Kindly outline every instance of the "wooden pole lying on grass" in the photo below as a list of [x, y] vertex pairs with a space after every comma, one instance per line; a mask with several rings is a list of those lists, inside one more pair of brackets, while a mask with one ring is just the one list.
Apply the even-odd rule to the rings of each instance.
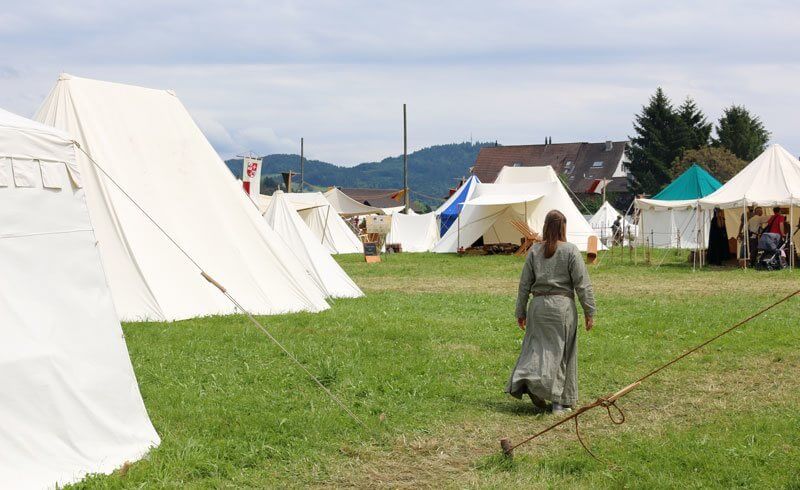
[[[599, 460], [584, 443], [580, 435], [578, 423], [578, 417], [582, 414], [597, 407], [601, 406], [607, 409], [609, 417], [614, 424], [619, 425], [625, 422], [624, 412], [615, 404], [619, 399], [636, 388], [644, 381], [706, 346], [770, 310], [787, 301], [800, 293], [799, 288], [735, 324], [652, 370], [635, 381], [609, 396], [598, 398], [596, 401], [578, 408], [575, 412], [516, 444], [512, 444], [511, 439], [507, 437], [500, 440], [501, 449], [506, 457], [513, 457], [513, 450], [535, 439], [570, 420], [574, 420], [576, 435], [583, 448], [594, 458]], [[612, 405], [619, 413], [622, 419], [614, 419], [611, 414]]]

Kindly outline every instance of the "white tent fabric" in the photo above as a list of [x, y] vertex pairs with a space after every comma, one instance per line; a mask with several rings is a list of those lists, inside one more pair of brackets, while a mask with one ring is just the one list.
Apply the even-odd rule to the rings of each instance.
[[[574, 204], [567, 190], [552, 167], [548, 166], [514, 167], [505, 166], [500, 170], [494, 184], [520, 184], [553, 183], [557, 185], [544, 202], [548, 205], [553, 206], [552, 209], [558, 209], [567, 216], [568, 230], [568, 241], [577, 244], [582, 251], [586, 251], [589, 235], [598, 235], [589, 224], [587, 220]], [[537, 225], [533, 230], [540, 231], [545, 216], [541, 216], [541, 225]], [[603, 249], [604, 245], [600, 243], [598, 248]]]
[[392, 215], [390, 231], [386, 238], [386, 244], [401, 244], [403, 252], [428, 252], [432, 250], [439, 238], [439, 230], [435, 214], [431, 213], [410, 215], [399, 213]]
[[459, 247], [468, 247], [482, 236], [485, 243], [518, 243], [521, 237], [518, 231], [510, 224], [510, 220], [515, 219], [527, 222], [528, 226], [535, 231], [541, 231], [547, 213], [554, 209], [561, 211], [567, 219], [567, 240], [577, 245], [582, 251], [586, 251], [589, 237], [596, 234], [575, 206], [561, 183], [549, 181], [518, 184], [476, 184], [471, 197], [466, 201], [459, 219], [447, 231], [434, 248], [433, 252], [444, 253], [456, 252]]
[[[609, 246], [613, 239], [613, 235], [612, 226], [618, 216], [623, 215], [618, 211], [606, 200], [594, 215], [587, 220], [594, 231], [599, 235], [601, 241], [604, 245]], [[630, 222], [630, 218], [624, 215], [621, 221], [622, 231], [624, 238], [622, 243], [627, 243], [628, 240], [637, 236], [638, 227]]]
[[74, 148], [69, 135], [0, 110], [0, 315], [0, 488], [43, 488], [77, 482], [89, 473], [109, 473], [128, 461], [136, 461], [160, 442], [143, 404], [104, 273], [87, 210]]
[[[274, 235], [172, 91], [149, 89], [62, 75], [39, 111], [36, 120], [66, 130], [96, 162], [134, 198], [210, 275], [222, 283], [238, 301], [255, 314], [272, 314], [300, 311], [321, 311], [328, 307], [323, 294], [285, 244]], [[86, 190], [89, 213], [98, 237], [100, 252], [118, 314], [125, 320], [175, 320], [206, 315], [236, 313], [235, 308], [216, 288], [204, 280], [199, 272], [80, 150], [77, 158]]]
[[538, 182], [559, 182], [559, 178], [553, 168], [549, 166], [512, 167], [506, 166], [502, 167], [496, 178], [494, 183], [499, 184], [516, 184]]
[[600, 208], [598, 210], [589, 220], [590, 226], [596, 231], [600, 238], [601, 242], [608, 246], [611, 242], [613, 238], [613, 234], [612, 227], [618, 216], [622, 216], [608, 201], [604, 201]]
[[277, 190], [271, 198], [268, 206], [264, 214], [264, 218], [273, 230], [284, 239], [291, 249], [304, 265], [315, 281], [323, 290], [327, 296], [337, 298], [352, 298], [364, 296], [362, 292], [358, 287], [333, 258], [326, 248], [312, 232], [300, 216], [286, 193]]
[[725, 184], [714, 192], [698, 200], [669, 201], [646, 199], [636, 199], [635, 206], [642, 210], [640, 217], [640, 240], [651, 239], [655, 247], [678, 247], [678, 231], [681, 232], [680, 246], [684, 248], [707, 247], [709, 227], [713, 208], [725, 209], [728, 236], [734, 237], [738, 234], [743, 208], [751, 206], [771, 207], [776, 205], [791, 206], [795, 226], [798, 218], [797, 208], [800, 203], [800, 161], [778, 144], [773, 144]]
[[700, 206], [704, 209], [723, 208], [741, 208], [745, 206], [754, 205], [762, 206], [793, 205], [800, 203], [800, 161], [781, 146], [777, 144], [773, 144], [754, 160], [716, 191], [700, 199]]
[[681, 248], [690, 249], [707, 247], [709, 234], [710, 220], [707, 213], [694, 207], [695, 208], [670, 208], [659, 210], [652, 208], [644, 208], [640, 213], [638, 227], [638, 244], [650, 243], [653, 248]]
[[[283, 197], [289, 201], [320, 243], [324, 245], [331, 254], [363, 253], [363, 244], [353, 230], [337, 212], [330, 202], [319, 191], [310, 193], [285, 193]], [[269, 196], [261, 196], [261, 203], [268, 202]]]
[[[402, 205], [400, 206], [388, 208], [380, 208], [383, 213], [384, 214], [389, 215], [400, 214], [404, 211], [405, 207], [406, 206]], [[418, 214], [412, 210], [414, 209], [409, 208], [409, 215]]]
[[334, 186], [323, 194], [326, 199], [331, 203], [339, 214], [343, 216], [358, 216], [372, 214], [383, 214], [383, 211], [379, 208], [368, 206], [353, 199]]

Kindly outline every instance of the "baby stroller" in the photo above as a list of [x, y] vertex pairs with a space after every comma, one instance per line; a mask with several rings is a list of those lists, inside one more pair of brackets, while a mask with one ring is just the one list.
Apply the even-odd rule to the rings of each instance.
[[758, 244], [758, 254], [756, 262], [756, 269], [763, 270], [780, 270], [788, 267], [786, 250], [787, 240], [776, 233], [763, 233], [760, 238]]

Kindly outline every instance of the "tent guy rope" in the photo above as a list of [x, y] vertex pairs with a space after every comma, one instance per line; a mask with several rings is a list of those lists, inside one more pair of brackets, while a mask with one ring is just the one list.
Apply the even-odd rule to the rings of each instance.
[[208, 282], [216, 288], [238, 309], [266, 336], [298, 367], [324, 391], [346, 414], [361, 426], [367, 427], [365, 423], [357, 416], [311, 372], [276, 338], [255, 318], [253, 314], [234, 298], [225, 287], [208, 274], [196, 260], [150, 215], [137, 202], [102, 166], [98, 164], [90, 154], [82, 148], [78, 142], [74, 141], [75, 145], [110, 182], [168, 239], [200, 272], [201, 276]]
[[[642, 382], [704, 347], [790, 299], [800, 293], [800, 288], [756, 312], [714, 336], [695, 346], [676, 357], [645, 374], [633, 382], [614, 393], [597, 399], [593, 402], [578, 408], [575, 412], [516, 444], [512, 444], [510, 438], [504, 438], [500, 440], [501, 449], [506, 456], [511, 457], [515, 449], [526, 444], [569, 421], [574, 419], [575, 431], [579, 441], [585, 450], [594, 458], [599, 460], [586, 445], [580, 435], [578, 421], [579, 416], [588, 411], [601, 406], [607, 410], [609, 417], [614, 424], [619, 425], [625, 422], [625, 414], [616, 404], [617, 400], [638, 387]], [[611, 407], [615, 408], [622, 417], [618, 420], [614, 419], [611, 413]]]

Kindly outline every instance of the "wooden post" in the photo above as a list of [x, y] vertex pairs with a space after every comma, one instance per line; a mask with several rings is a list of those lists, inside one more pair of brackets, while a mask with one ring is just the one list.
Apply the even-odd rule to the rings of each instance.
[[404, 198], [404, 214], [408, 214], [409, 210], [409, 204], [410, 200], [408, 182], [408, 166], [407, 143], [407, 124], [406, 105], [404, 102], [403, 107], [403, 136], [404, 140], [403, 147], [404, 145], [403, 154], [403, 166]]
[[304, 184], [304, 139], [305, 138], [301, 137], [301, 141], [300, 164], [300, 192], [302, 193], [303, 192]]

